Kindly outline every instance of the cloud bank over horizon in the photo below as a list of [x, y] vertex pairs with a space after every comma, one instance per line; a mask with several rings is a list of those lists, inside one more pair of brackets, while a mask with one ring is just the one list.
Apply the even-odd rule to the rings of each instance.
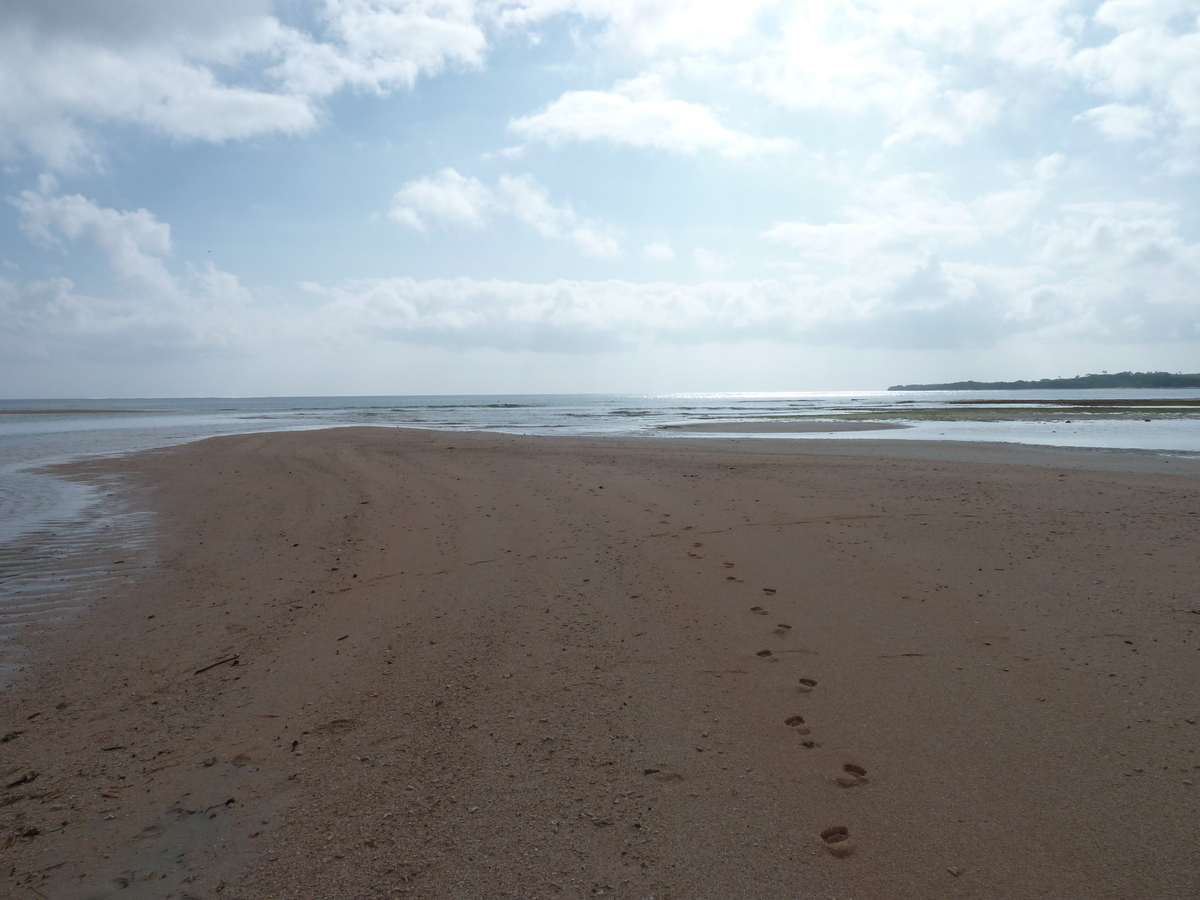
[[1200, 4], [1182, 0], [1014, 1], [975, 8], [929, 0], [717, 3], [713, 0], [216, 0], [207, 4], [0, 1], [0, 160], [6, 201], [0, 208], [0, 375], [8, 396], [607, 390], [790, 390], [882, 387], [895, 382], [1056, 376], [1105, 369], [1193, 369], [1200, 353]]

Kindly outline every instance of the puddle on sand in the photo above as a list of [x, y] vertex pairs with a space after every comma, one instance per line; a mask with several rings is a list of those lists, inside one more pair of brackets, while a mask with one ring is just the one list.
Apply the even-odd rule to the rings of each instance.
[[32, 472], [31, 477], [58, 481], [63, 500], [51, 514], [40, 516], [32, 526], [0, 539], [0, 688], [6, 687], [33, 662], [25, 651], [29, 637], [66, 622], [94, 602], [115, 602], [147, 564], [152, 535], [153, 513], [134, 507], [131, 497], [116, 480], [87, 483], [61, 480]]

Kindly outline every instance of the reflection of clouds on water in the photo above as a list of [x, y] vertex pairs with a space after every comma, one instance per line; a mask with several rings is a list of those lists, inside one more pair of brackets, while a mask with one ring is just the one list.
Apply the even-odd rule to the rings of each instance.
[[0, 522], [6, 523], [0, 535], [0, 687], [9, 682], [22, 663], [22, 634], [62, 621], [136, 576], [153, 535], [153, 515], [114, 498], [121, 493], [115, 485], [84, 484], [21, 471], [0, 475]]
[[91, 500], [91, 491], [85, 486], [10, 466], [0, 473], [0, 546], [53, 517], [69, 516], [82, 510]]
[[[983, 422], [930, 422], [912, 421], [909, 429], [881, 432], [850, 432], [831, 435], [841, 439], [869, 440], [883, 438], [891, 440], [985, 442], [998, 442], [1031, 445], [1119, 450], [1162, 451], [1200, 455], [1200, 419], [1186, 420], [1160, 420], [1149, 422], [1122, 420], [1078, 422], [1033, 422], [1011, 421]], [[821, 439], [820, 435], [786, 435], [798, 439]]]

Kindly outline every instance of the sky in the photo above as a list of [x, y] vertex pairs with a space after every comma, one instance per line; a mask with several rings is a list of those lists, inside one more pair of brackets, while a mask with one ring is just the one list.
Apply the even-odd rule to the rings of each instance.
[[941, 2], [934, 0], [185, 0], [0, 0], [0, 397], [270, 396], [461, 393], [871, 390], [898, 383], [1052, 377], [1120, 370], [1200, 371], [1200, 0]]

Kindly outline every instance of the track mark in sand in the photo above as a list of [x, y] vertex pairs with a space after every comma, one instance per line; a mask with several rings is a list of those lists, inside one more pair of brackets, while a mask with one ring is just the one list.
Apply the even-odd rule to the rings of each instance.
[[[842, 516], [820, 517], [811, 519], [782, 522], [749, 522], [728, 528], [699, 532], [699, 534], [707, 535], [727, 533], [741, 528], [754, 527], [779, 527], [827, 523], [835, 521], [853, 521], [883, 518], [882, 514], [872, 514], [857, 516]], [[927, 515], [919, 513], [911, 513], [907, 515]]]
[[366, 580], [369, 583], [391, 578], [398, 577], [405, 574], [404, 572], [398, 572], [396, 573], [392, 573], [380, 575]]
[[644, 769], [644, 776], [653, 778], [657, 781], [670, 783], [684, 780], [684, 776], [671, 766], [661, 763], [652, 767]]
[[346, 718], [338, 718], [312, 729], [312, 733], [317, 734], [340, 733], [352, 730], [358, 727], [358, 723], [355, 720]]
[[811, 692], [814, 687], [819, 683], [815, 680], [810, 678], [800, 678], [799, 683], [798, 692], [805, 693]]
[[700, 670], [699, 674], [707, 674], [714, 675], [717, 677], [722, 677], [723, 675], [748, 674], [748, 670]]
[[882, 659], [905, 658], [925, 657], [928, 654], [922, 653], [901, 653], [899, 654], [881, 655], [877, 658]]
[[757, 651], [755, 655], [761, 658], [767, 658], [773, 656], [773, 652], [767, 648], [763, 650]]
[[759, 606], [750, 607], [750, 611], [756, 614], [765, 616], [769, 614], [769, 611]]
[[803, 717], [799, 715], [794, 715], [786, 718], [784, 724], [798, 733], [802, 735], [807, 735], [811, 733], [811, 729], [806, 725]]
[[853, 763], [847, 763], [842, 766], [843, 772], [834, 779], [838, 785], [843, 788], [852, 788], [865, 784], [869, 782], [866, 769], [863, 767]]
[[[566, 545], [548, 549], [537, 553], [527, 554], [517, 554], [520, 558], [529, 559], [533, 559], [562, 551], [575, 549], [575, 545]], [[498, 558], [490, 561], [497, 561], [504, 558]]]
[[832, 826], [820, 832], [820, 838], [832, 855], [838, 858], [845, 858], [852, 854], [855, 848], [853, 843], [850, 839], [848, 827], [843, 826]]
[[731, 568], [735, 567], [735, 564], [730, 562], [724, 562], [723, 565], [726, 568]]
[[703, 546], [703, 542], [695, 542], [691, 545], [696, 548], [699, 548]]
[[773, 633], [777, 635], [784, 635], [793, 627], [788, 624], [779, 623], [776, 627]]
[[777, 589], [768, 587], [763, 587], [762, 590], [765, 594], [772, 595], [777, 592]]

